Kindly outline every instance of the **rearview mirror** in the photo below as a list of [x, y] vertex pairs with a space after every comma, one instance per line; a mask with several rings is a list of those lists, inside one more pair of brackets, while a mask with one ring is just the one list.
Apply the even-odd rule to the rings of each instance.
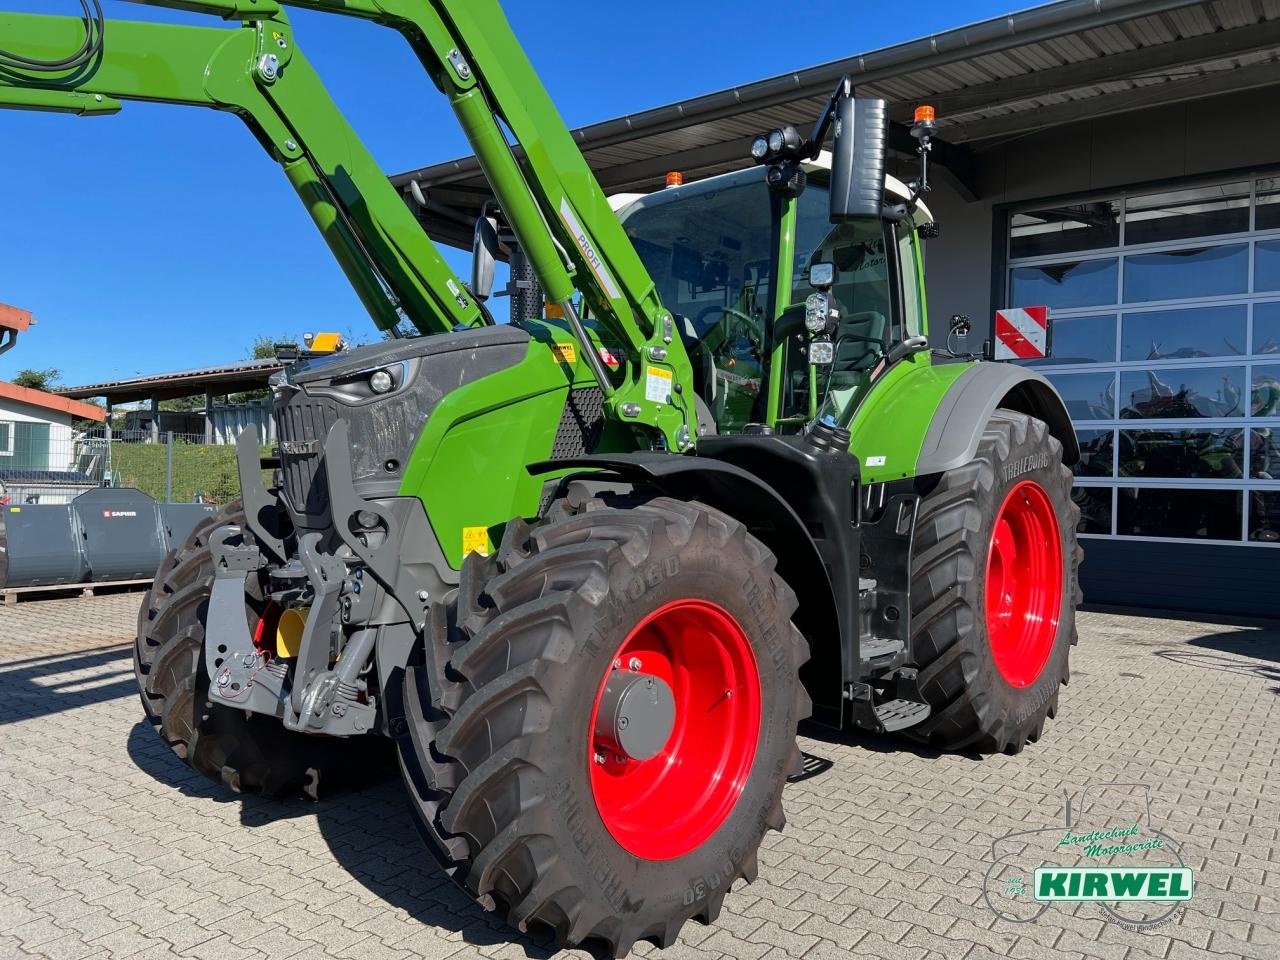
[[491, 296], [494, 283], [496, 262], [499, 250], [499, 242], [496, 219], [486, 216], [482, 216], [477, 219], [473, 236], [471, 287], [471, 293], [477, 300], [484, 301]]
[[830, 221], [836, 223], [859, 217], [879, 217], [882, 211], [889, 118], [887, 101], [876, 98], [856, 98], [845, 96], [838, 99], [835, 110], [830, 196]]

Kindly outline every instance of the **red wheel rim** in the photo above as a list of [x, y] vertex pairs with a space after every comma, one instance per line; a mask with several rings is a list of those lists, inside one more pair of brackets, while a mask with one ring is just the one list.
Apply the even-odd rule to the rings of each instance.
[[1051, 653], [1058, 630], [1063, 589], [1062, 550], [1057, 516], [1047, 495], [1039, 484], [1025, 479], [1010, 490], [997, 516], [986, 565], [986, 614], [988, 638], [998, 671], [1011, 686], [1022, 688], [1030, 685], [1039, 677]]
[[[633, 855], [654, 861], [680, 857], [706, 841], [727, 818], [746, 785], [756, 753], [762, 711], [758, 667], [747, 636], [734, 617], [718, 605], [704, 600], [686, 599], [668, 603], [647, 616], [631, 632], [615, 654], [611, 669], [627, 669], [656, 677], [670, 686], [675, 700], [675, 724], [663, 750], [649, 760], [636, 760], [617, 754], [593, 738], [589, 745], [588, 765], [594, 799], [603, 822], [616, 841]], [[598, 690], [587, 730], [594, 732], [608, 673]]]

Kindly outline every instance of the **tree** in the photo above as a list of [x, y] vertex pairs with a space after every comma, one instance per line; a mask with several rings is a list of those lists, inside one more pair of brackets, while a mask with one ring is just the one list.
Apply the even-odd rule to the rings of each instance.
[[274, 337], [267, 335], [259, 335], [254, 338], [246, 354], [246, 359], [251, 360], [274, 359], [276, 355], [276, 344], [294, 342], [295, 340], [286, 336]]
[[18, 386], [44, 391], [48, 391], [57, 387], [61, 380], [61, 371], [55, 367], [45, 369], [24, 369], [19, 371], [11, 382]]

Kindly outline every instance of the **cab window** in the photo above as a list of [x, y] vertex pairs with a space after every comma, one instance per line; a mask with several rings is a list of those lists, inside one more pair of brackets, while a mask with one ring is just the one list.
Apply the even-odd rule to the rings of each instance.
[[657, 288], [663, 303], [675, 313], [693, 366], [697, 392], [711, 408], [719, 430], [730, 434], [763, 417], [766, 334], [772, 297], [772, 229], [771, 199], [761, 170], [755, 169], [723, 179], [712, 189], [697, 183], [661, 192], [638, 200], [623, 216], [624, 227]]
[[833, 335], [835, 359], [831, 365], [811, 369], [800, 347], [805, 337], [792, 337], [786, 353], [786, 381], [783, 385], [783, 418], [809, 419], [828, 392], [839, 398], [842, 405], [855, 403], [869, 385], [872, 373], [891, 343], [901, 337], [901, 330], [895, 328], [895, 317], [902, 316], [898, 260], [899, 247], [892, 222], [862, 218], [835, 225], [826, 222], [826, 191], [810, 189], [802, 198], [797, 233], [797, 260], [791, 302], [800, 304], [814, 289], [808, 284], [808, 268], [813, 262], [833, 262], [839, 275], [832, 293], [839, 316]]

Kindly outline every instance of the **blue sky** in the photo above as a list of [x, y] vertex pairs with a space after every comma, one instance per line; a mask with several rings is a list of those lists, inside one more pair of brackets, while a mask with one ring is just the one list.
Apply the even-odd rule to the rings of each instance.
[[[0, 363], [0, 379], [24, 367], [58, 367], [66, 384], [89, 383], [242, 359], [255, 335], [298, 337], [305, 330], [332, 329], [370, 336], [373, 328], [283, 176], [233, 116], [189, 108], [130, 103], [116, 117], [90, 118], [0, 111], [0, 301], [32, 309], [40, 321]], [[788, 6], [762, 0], [651, 0], [643, 6], [575, 0], [506, 0], [507, 15], [569, 125], [585, 124], [846, 56], [1017, 9], [1009, 0], [900, 0], [894, 4], [816, 0]], [[385, 170], [396, 172], [469, 153], [449, 111], [396, 33], [345, 18], [297, 11], [292, 16], [299, 42], [325, 78], [329, 90]], [[208, 18], [104, 0], [108, 17], [212, 23]], [[77, 13], [76, 0], [0, 0], [2, 11]], [[467, 258], [451, 253], [453, 267], [466, 276]]]

